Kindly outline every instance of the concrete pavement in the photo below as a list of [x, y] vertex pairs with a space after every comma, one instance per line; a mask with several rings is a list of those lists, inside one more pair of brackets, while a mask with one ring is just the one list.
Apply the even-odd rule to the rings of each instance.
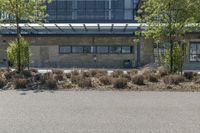
[[189, 93], [161, 92], [140, 92], [98, 91], [51, 91], [40, 92], [28, 91], [0, 91], [0, 133], [200, 133], [200, 93]]

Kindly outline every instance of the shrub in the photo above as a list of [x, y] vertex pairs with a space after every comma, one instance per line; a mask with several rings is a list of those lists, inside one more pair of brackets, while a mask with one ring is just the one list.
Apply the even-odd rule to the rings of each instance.
[[36, 81], [40, 81], [42, 77], [42, 74], [38, 73], [34, 75], [33, 79]]
[[130, 73], [136, 75], [134, 74], [138, 74], [138, 70], [137, 69], [133, 69], [133, 71], [132, 69]]
[[171, 63], [171, 56], [173, 56], [173, 72], [176, 72], [181, 69], [182, 65], [182, 60], [181, 62], [182, 58], [182, 53], [185, 52], [181, 50], [183, 50], [178, 43], [174, 43], [173, 50], [173, 55], [171, 55], [171, 51], [169, 47], [166, 51], [165, 49], [164, 57], [164, 61], [165, 65], [169, 67]]
[[193, 72], [184, 72], [184, 77], [189, 80], [192, 80], [193, 78]]
[[132, 78], [132, 82], [137, 85], [144, 85], [144, 76], [142, 75], [136, 75]]
[[66, 82], [65, 84], [64, 82], [63, 88], [66, 89], [70, 89], [75, 88], [75, 85], [70, 82]]
[[57, 84], [56, 80], [50, 79], [49, 78], [46, 82], [47, 87], [50, 89], [56, 89], [57, 88]]
[[27, 80], [22, 78], [16, 78], [14, 81], [15, 89], [17, 89], [26, 88], [27, 82]]
[[[41, 75], [40, 76], [40, 80], [41, 84], [45, 84], [48, 79], [53, 79], [53, 74], [50, 72], [46, 72], [48, 73], [45, 73]], [[39, 78], [39, 77], [38, 76], [38, 78]]]
[[113, 87], [117, 89], [123, 89], [127, 87], [127, 83], [128, 84], [126, 79], [124, 78], [116, 78], [118, 79], [114, 79], [113, 82]]
[[122, 74], [121, 77], [127, 79], [127, 81], [131, 81], [131, 75], [127, 73], [128, 74]]
[[91, 77], [91, 73], [87, 71], [82, 71], [84, 72], [81, 72], [83, 78], [87, 77]]
[[80, 74], [79, 71], [75, 70], [73, 71], [71, 71], [71, 75], [74, 76], [76, 76]]
[[103, 76], [99, 78], [100, 82], [104, 85], [111, 85], [112, 84], [111, 77], [107, 76]]
[[23, 70], [25, 71], [22, 71], [22, 74], [26, 77], [32, 77], [31, 71], [27, 70]]
[[8, 80], [12, 79], [13, 73], [14, 72], [8, 72], [4, 73], [4, 76], [6, 80]]
[[75, 84], [78, 84], [79, 82], [82, 78], [80, 75], [72, 75], [71, 78], [71, 82]]
[[[18, 70], [23, 70], [26, 65], [29, 64], [29, 60], [31, 55], [28, 43], [23, 37], [20, 37], [19, 43], [18, 45], [18, 41], [17, 40], [10, 42], [8, 47], [6, 51], [7, 58], [12, 64], [16, 66]], [[19, 48], [21, 52], [19, 53], [21, 54], [18, 54]], [[20, 47], [18, 47], [19, 44]], [[20, 63], [19, 61], [20, 58]]]
[[144, 78], [147, 79], [148, 79], [148, 78], [153, 72], [154, 71], [148, 68], [143, 68], [145, 69], [142, 69], [140, 73], [141, 73], [141, 76], [142, 74]]
[[83, 79], [79, 80], [78, 85], [79, 87], [84, 88], [91, 88], [92, 86], [92, 82], [91, 78], [81, 78]]
[[92, 70], [91, 74], [93, 77], [100, 78], [100, 77], [108, 75], [107, 71], [101, 70]]
[[54, 69], [53, 68], [52, 73], [58, 75], [63, 75], [64, 73], [64, 71], [62, 70]]
[[98, 71], [96, 70], [91, 70], [90, 72], [92, 77], [95, 77], [97, 75]]
[[64, 79], [64, 75], [62, 74], [56, 74], [55, 76], [55, 80], [59, 81], [63, 81]]
[[113, 71], [111, 74], [111, 76], [115, 78], [119, 78], [123, 73], [124, 75], [124, 72], [120, 70], [116, 70], [118, 71]]
[[0, 88], [3, 88], [6, 84], [6, 80], [0, 77]]
[[69, 78], [67, 79], [71, 78], [71, 73], [66, 73], [65, 76], [66, 74], [66, 78]]
[[158, 82], [158, 76], [155, 74], [150, 74], [148, 78], [148, 81], [151, 82]]
[[184, 82], [185, 80], [185, 78], [183, 76], [179, 75], [171, 75], [164, 77], [164, 79], [163, 80], [165, 84], [175, 84], [176, 85], [180, 83], [180, 82]]
[[200, 84], [200, 78], [198, 77], [196, 77], [194, 81], [196, 84]]
[[33, 68], [29, 70], [34, 73], [38, 73], [38, 70]]
[[159, 75], [160, 77], [164, 77], [164, 76], [168, 75], [168, 70], [167, 69], [163, 67], [159, 67], [158, 70]]

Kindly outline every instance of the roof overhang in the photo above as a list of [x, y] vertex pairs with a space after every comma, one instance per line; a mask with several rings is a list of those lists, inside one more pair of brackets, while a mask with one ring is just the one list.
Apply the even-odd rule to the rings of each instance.
[[[19, 24], [19, 25], [21, 29], [21, 34], [43, 34], [68, 34], [133, 34], [133, 32], [137, 30], [140, 25], [139, 23], [47, 23], [43, 24], [29, 23], [24, 24], [23, 22], [23, 24]], [[17, 31], [16, 24], [0, 24], [0, 34], [16, 34]]]

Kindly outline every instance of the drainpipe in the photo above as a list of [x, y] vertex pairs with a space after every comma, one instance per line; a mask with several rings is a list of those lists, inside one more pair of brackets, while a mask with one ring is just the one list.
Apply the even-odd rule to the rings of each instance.
[[142, 39], [141, 30], [139, 26], [138, 31], [140, 32], [138, 36], [137, 49], [137, 63], [136, 67], [141, 67], [141, 43]]

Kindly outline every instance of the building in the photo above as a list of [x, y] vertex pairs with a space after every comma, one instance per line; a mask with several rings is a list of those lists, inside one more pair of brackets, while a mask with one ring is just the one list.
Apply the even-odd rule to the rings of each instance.
[[[44, 25], [34, 24], [21, 24], [21, 33], [29, 40], [32, 53], [31, 66], [40, 67], [89, 67], [112, 68], [134, 67], [136, 62], [136, 49], [133, 43], [133, 31], [137, 29], [137, 27], [134, 22], [134, 15], [138, 4], [138, 0], [54, 0], [49, 4], [47, 4], [47, 13], [49, 16]], [[9, 25], [3, 25], [0, 32], [1, 36], [0, 42], [1, 48], [0, 54], [1, 52], [0, 61], [2, 61], [5, 57], [5, 49], [7, 46], [8, 42], [14, 38], [16, 33], [16, 28]]]
[[[146, 40], [141, 37], [134, 37], [134, 33], [138, 28], [139, 24], [134, 20], [134, 16], [138, 7], [139, 0], [52, 0], [51, 4], [47, 4], [47, 9], [46, 13], [49, 15], [44, 24], [20, 24], [22, 35], [29, 40], [32, 56], [30, 65], [36, 67], [74, 67], [97, 68], [130, 68], [154, 62], [156, 57], [156, 51], [163, 51], [162, 47], [157, 48], [151, 40]], [[189, 56], [186, 61], [185, 68], [192, 69], [200, 69], [198, 61], [200, 61], [200, 40], [194, 38], [199, 38], [198, 34], [192, 35], [191, 34], [187, 37], [189, 38], [188, 43], [191, 47]], [[8, 46], [8, 42], [12, 40], [16, 37], [16, 27], [6, 24], [1, 24], [0, 29], [0, 64], [2, 64], [5, 58], [5, 50]], [[138, 43], [134, 42], [134, 38], [140, 38]]]

